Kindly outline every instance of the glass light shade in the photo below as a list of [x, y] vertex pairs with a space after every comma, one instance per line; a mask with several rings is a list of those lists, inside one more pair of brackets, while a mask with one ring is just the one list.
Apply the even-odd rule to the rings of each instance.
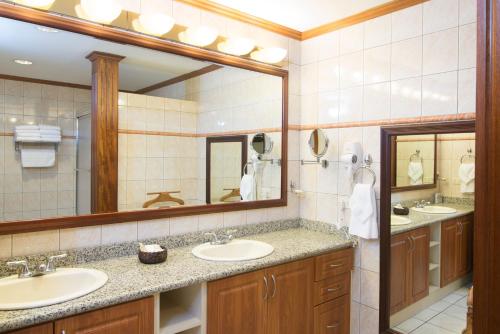
[[14, 0], [14, 2], [27, 6], [37, 8], [46, 10], [50, 8], [53, 4], [56, 1], [54, 0]]
[[167, 15], [160, 13], [149, 13], [147, 14], [141, 14], [137, 19], [133, 20], [133, 26], [135, 30], [143, 33], [152, 35], [157, 36], [161, 36], [165, 34], [171, 30], [175, 24], [175, 20], [171, 17]]
[[75, 7], [76, 13], [80, 18], [100, 23], [107, 24], [111, 23], [113, 21], [121, 14], [122, 8], [116, 0], [81, 0], [81, 3]]
[[212, 44], [217, 38], [218, 34], [217, 30], [209, 27], [203, 26], [197, 27], [191, 27], [187, 29], [183, 32], [179, 33], [179, 38], [181, 42], [197, 46], [202, 47]]
[[218, 50], [225, 53], [233, 55], [240, 56], [245, 55], [249, 53], [254, 49], [255, 45], [254, 41], [250, 39], [246, 38], [236, 37], [232, 37], [234, 38], [229, 38], [225, 41], [218, 44]]
[[287, 54], [287, 50], [282, 48], [276, 47], [268, 47], [270, 48], [265, 48], [255, 51], [251, 53], [251, 58], [258, 61], [273, 64], [281, 62], [286, 56]]

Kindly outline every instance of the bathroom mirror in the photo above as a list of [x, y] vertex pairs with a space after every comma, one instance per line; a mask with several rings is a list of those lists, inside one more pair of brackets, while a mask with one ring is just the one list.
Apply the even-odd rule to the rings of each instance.
[[254, 135], [252, 139], [252, 147], [255, 151], [257, 153], [260, 155], [266, 154], [272, 151], [274, 143], [273, 142], [271, 138], [267, 134], [263, 133], [259, 133], [255, 135]]
[[391, 163], [393, 171], [391, 185], [393, 191], [410, 191], [418, 189], [432, 188], [436, 186], [437, 178], [437, 162], [436, 158], [438, 150], [437, 147], [437, 138], [435, 134], [424, 134], [420, 135], [405, 135], [395, 136], [392, 138], [391, 149], [394, 153], [391, 157]]
[[206, 200], [208, 204], [237, 202], [241, 201], [240, 187], [241, 179], [247, 164], [247, 145], [248, 140], [246, 135], [242, 136], [231, 136], [207, 137], [206, 154]]
[[328, 148], [329, 142], [329, 140], [323, 130], [319, 129], [316, 129], [312, 131], [308, 141], [308, 143], [311, 152], [314, 157], [320, 158], [324, 156]]
[[[286, 161], [280, 162], [287, 145], [281, 141], [288, 127], [283, 121], [287, 106], [284, 85], [287, 72], [270, 66], [230, 59], [221, 54], [216, 62], [205, 60], [203, 52], [196, 53], [190, 48], [169, 45], [163, 49], [176, 53], [164, 52], [138, 46], [149, 44], [136, 37], [130, 39], [134, 45], [66, 31], [62, 27], [54, 32], [49, 29], [39, 29], [39, 25], [1, 17], [0, 22], [0, 101], [4, 101], [0, 114], [4, 127], [0, 131], [1, 156], [0, 165], [0, 222], [16, 222], [20, 227], [23, 221], [48, 219], [62, 226], [90, 221], [84, 216], [104, 213], [112, 215], [91, 219], [95, 223], [141, 220], [189, 214], [239, 210], [248, 208], [287, 205], [282, 169], [286, 167]], [[270, 158], [246, 169], [254, 173], [259, 196], [249, 203], [240, 203], [238, 196], [223, 197], [239, 187], [249, 150]], [[99, 94], [108, 94], [109, 106], [92, 104], [93, 66], [97, 66], [94, 59], [103, 59], [116, 64], [116, 72], [106, 72], [106, 78], [118, 77], [117, 85], [100, 90]], [[21, 135], [30, 136], [32, 130], [39, 134], [46, 127], [60, 135], [57, 143], [28, 145], [14, 140]], [[110, 123], [102, 122], [105, 113], [117, 113], [107, 117]], [[105, 159], [105, 163], [92, 163], [92, 158]], [[30, 230], [38, 229], [31, 221]], [[4, 229], [12, 225], [0, 224]], [[105, 71], [113, 71], [112, 65]]]

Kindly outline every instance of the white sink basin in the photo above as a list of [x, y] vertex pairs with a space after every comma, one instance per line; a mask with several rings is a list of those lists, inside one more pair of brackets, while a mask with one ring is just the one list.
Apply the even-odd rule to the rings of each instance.
[[419, 208], [415, 207], [411, 208], [413, 210], [417, 212], [432, 214], [450, 214], [455, 213], [458, 211], [457, 210], [452, 208], [441, 206], [426, 206], [423, 208]]
[[56, 304], [77, 298], [92, 292], [103, 286], [108, 281], [108, 276], [103, 272], [94, 269], [72, 268], [59, 268], [56, 272], [42, 276], [29, 278], [20, 278], [16, 275], [0, 279], [0, 310], [13, 310], [34, 308]]
[[219, 261], [243, 261], [257, 259], [270, 255], [274, 251], [274, 247], [264, 242], [252, 240], [237, 239], [222, 245], [212, 245], [209, 243], [202, 244], [195, 247], [192, 251], [193, 255], [204, 260]]
[[391, 226], [397, 226], [410, 224], [412, 222], [410, 219], [403, 217], [395, 215], [391, 215]]

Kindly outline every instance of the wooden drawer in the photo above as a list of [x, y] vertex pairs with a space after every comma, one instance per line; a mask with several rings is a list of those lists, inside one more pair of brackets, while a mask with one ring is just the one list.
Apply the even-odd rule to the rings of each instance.
[[315, 281], [319, 281], [324, 279], [333, 277], [341, 274], [346, 273], [351, 271], [353, 266], [353, 248], [349, 248], [347, 249], [341, 250], [322, 255], [316, 257], [315, 262]]
[[345, 273], [338, 276], [320, 281], [314, 283], [314, 290], [313, 295], [314, 301], [314, 305], [318, 305], [349, 293], [350, 291], [350, 273]]
[[314, 334], [349, 334], [350, 330], [350, 295], [348, 294], [318, 306], [314, 307]]

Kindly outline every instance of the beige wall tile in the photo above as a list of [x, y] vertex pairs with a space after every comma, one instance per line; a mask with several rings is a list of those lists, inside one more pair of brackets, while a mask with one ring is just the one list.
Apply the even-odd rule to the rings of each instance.
[[158, 219], [156, 220], [142, 221], [138, 222], [138, 239], [141, 240], [153, 238], [159, 238], [170, 235], [170, 219]]
[[127, 223], [102, 225], [102, 244], [105, 245], [124, 242], [137, 241], [138, 237], [137, 231], [138, 227], [137, 222], [131, 222]]
[[0, 237], [0, 259], [3, 258], [8, 258], [12, 256], [12, 235], [3, 235], [1, 236]]
[[59, 244], [59, 230], [51, 230], [53, 231], [34, 232], [17, 234], [13, 235], [12, 242], [12, 256], [21, 256], [42, 253], [46, 252], [57, 251], [60, 249]]
[[64, 229], [60, 230], [60, 250], [67, 250], [77, 248], [82, 248], [99, 246], [101, 243], [101, 226], [93, 226], [91, 227], [84, 227], [78, 228]]

